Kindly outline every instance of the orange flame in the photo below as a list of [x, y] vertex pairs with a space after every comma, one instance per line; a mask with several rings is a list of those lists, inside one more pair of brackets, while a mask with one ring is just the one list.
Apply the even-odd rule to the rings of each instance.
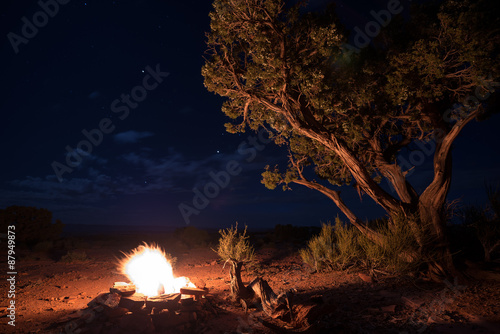
[[156, 296], [165, 293], [178, 293], [183, 286], [196, 287], [191, 283], [187, 277], [174, 277], [171, 263], [168, 261], [164, 252], [158, 245], [149, 245], [145, 243], [132, 250], [130, 254], [123, 254], [126, 256], [120, 262], [120, 271], [129, 278], [129, 279], [136, 287], [136, 292], [141, 293], [149, 297]]

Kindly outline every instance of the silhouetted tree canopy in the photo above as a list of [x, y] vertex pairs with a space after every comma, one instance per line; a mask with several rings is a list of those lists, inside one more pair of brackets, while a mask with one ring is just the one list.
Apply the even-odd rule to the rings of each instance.
[[[321, 12], [308, 12], [306, 2], [289, 2], [281, 0], [215, 0], [210, 15], [211, 21], [206, 62], [202, 70], [205, 85], [208, 90], [226, 98], [221, 110], [234, 121], [226, 125], [228, 132], [244, 132], [247, 127], [254, 130], [265, 127], [278, 145], [285, 145], [289, 150], [289, 166], [269, 166], [263, 174], [263, 184], [272, 189], [279, 185], [288, 190], [292, 184], [299, 184], [319, 191], [329, 197], [358, 229], [376, 243], [384, 243], [382, 236], [361, 221], [341, 199], [339, 187], [345, 185], [354, 186], [360, 194], [366, 194], [385, 210], [392, 219], [404, 217], [420, 246], [416, 253], [430, 259], [437, 272], [453, 271], [451, 256], [446, 249], [446, 198], [450, 186], [452, 165], [451, 154], [452, 144], [463, 128], [474, 119], [485, 119], [495, 108], [493, 94], [499, 72], [499, 22], [494, 0], [428, 2], [411, 8], [409, 20], [393, 14], [403, 11], [398, 1], [389, 1], [393, 15], [387, 10], [389, 21], [371, 41], [369, 45], [348, 46], [348, 31], [340, 24], [333, 4]], [[414, 168], [402, 165], [398, 159], [405, 150], [413, 150], [422, 142], [432, 142], [433, 178], [424, 191], [418, 192], [408, 181], [407, 176]], [[443, 249], [431, 255], [425, 252], [436, 247]], [[383, 181], [389, 184], [392, 192], [379, 184]]]
[[0, 227], [3, 231], [7, 231], [7, 227], [11, 225], [15, 226], [14, 230], [16, 243], [24, 243], [29, 246], [31, 246], [41, 241], [48, 240], [53, 240], [57, 238], [61, 235], [64, 226], [60, 220], [56, 220], [52, 223], [52, 212], [46, 209], [42, 208], [19, 206], [11, 206], [4, 209], [0, 209]]

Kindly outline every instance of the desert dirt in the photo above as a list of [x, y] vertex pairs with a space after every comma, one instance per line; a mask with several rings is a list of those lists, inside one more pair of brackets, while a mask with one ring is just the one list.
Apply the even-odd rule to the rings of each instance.
[[[256, 252], [259, 265], [256, 269], [242, 271], [245, 284], [257, 276], [264, 278], [275, 292], [293, 289], [297, 301], [311, 300], [322, 305], [323, 314], [316, 319], [322, 323], [323, 333], [500, 333], [500, 266], [472, 266], [466, 271], [472, 278], [464, 283], [447, 281], [436, 283], [420, 279], [359, 270], [323, 273], [313, 273], [301, 260], [292, 244], [280, 243], [257, 247]], [[86, 308], [87, 304], [102, 292], [107, 292], [114, 282], [129, 280], [117, 270], [117, 259], [124, 257], [120, 251], [127, 252], [140, 245], [142, 241], [155, 242], [178, 259], [174, 271], [175, 276], [187, 276], [197, 285], [205, 285], [209, 290], [209, 298], [219, 310], [217, 315], [200, 321], [189, 330], [193, 333], [276, 333], [277, 329], [271, 329], [269, 323], [284, 328], [284, 323], [268, 318], [258, 309], [250, 309], [246, 312], [229, 298], [229, 281], [228, 266], [224, 267], [210, 246], [187, 245], [167, 234], [148, 235], [98, 236], [76, 239], [71, 241], [76, 250], [85, 251], [89, 259], [85, 261], [62, 262], [58, 253], [18, 251], [16, 260], [17, 272], [15, 287], [15, 327], [8, 325], [8, 281], [2, 278], [0, 301], [1, 320], [0, 333], [65, 333], [63, 319], [69, 315]], [[2, 268], [7, 268], [6, 259], [1, 259]]]

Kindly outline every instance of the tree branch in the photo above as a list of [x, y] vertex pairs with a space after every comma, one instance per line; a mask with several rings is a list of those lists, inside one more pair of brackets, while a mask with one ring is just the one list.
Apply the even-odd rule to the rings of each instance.
[[340, 196], [340, 192], [328, 188], [322, 185], [315, 182], [304, 179], [298, 179], [293, 181], [294, 183], [299, 184], [318, 191], [325, 195], [333, 201], [342, 212], [357, 229], [367, 237], [374, 242], [380, 245], [384, 245], [383, 236], [366, 226], [344, 203]]

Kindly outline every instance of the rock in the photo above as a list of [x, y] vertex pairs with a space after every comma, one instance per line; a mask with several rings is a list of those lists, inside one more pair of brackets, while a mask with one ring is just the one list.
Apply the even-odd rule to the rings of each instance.
[[151, 315], [152, 320], [155, 328], [156, 330], [169, 327], [171, 323], [170, 317], [175, 316], [175, 313], [168, 310], [163, 310], [157, 314], [155, 314]]
[[146, 296], [145, 296], [141, 294], [137, 293], [131, 296], [123, 297], [122, 297], [118, 305], [120, 307], [126, 308], [131, 311], [133, 311], [140, 310], [145, 304]]
[[391, 313], [395, 312], [396, 305], [392, 304], [394, 305], [390, 305], [381, 307], [382, 312]]
[[179, 302], [181, 298], [181, 294], [179, 293], [175, 293], [171, 294], [168, 294], [155, 297], [151, 297], [146, 300], [146, 307], [149, 308], [165, 309], [169, 309], [173, 310], [178, 309], [179, 305]]
[[195, 312], [182, 312], [177, 314], [170, 312], [162, 312], [157, 315], [152, 315], [153, 322], [157, 330], [181, 326], [189, 323], [196, 322], [197, 316]]
[[208, 293], [208, 289], [204, 288], [205, 289], [198, 288], [194, 288], [184, 287], [180, 289], [180, 293], [184, 295], [189, 295], [196, 296], [196, 297], [205, 295]]
[[116, 308], [119, 304], [121, 299], [121, 295], [117, 293], [111, 293], [106, 297], [108, 298], [104, 301], [103, 305], [106, 306], [110, 308]]
[[110, 288], [110, 292], [113, 293], [117, 293], [124, 296], [128, 296], [133, 294], [137, 291], [135, 285], [123, 282], [114, 282], [114, 284], [112, 288]]
[[99, 296], [96, 297], [86, 305], [89, 307], [93, 307], [97, 305], [102, 305], [103, 303], [107, 298], [109, 294], [108, 292], [104, 292], [97, 295]]
[[400, 297], [400, 294], [396, 293], [386, 290], [381, 290], [378, 292], [380, 296], [387, 298], [391, 298]]
[[404, 304], [405, 305], [411, 308], [416, 309], [420, 308], [424, 303], [425, 302], [417, 297], [402, 297], [401, 299]]
[[182, 306], [186, 306], [190, 305], [194, 303], [194, 298], [192, 297], [185, 297], [180, 300]]
[[120, 320], [119, 326], [128, 332], [137, 333], [151, 333], [155, 331], [155, 328], [153, 324], [151, 316], [142, 314], [126, 313]]
[[104, 315], [108, 318], [117, 318], [122, 316], [128, 313], [128, 309], [121, 307], [117, 307], [112, 309], [107, 309], [104, 311]]
[[374, 282], [372, 278], [372, 277], [362, 273], [359, 273], [358, 276], [364, 281], [368, 283], [372, 283]]

